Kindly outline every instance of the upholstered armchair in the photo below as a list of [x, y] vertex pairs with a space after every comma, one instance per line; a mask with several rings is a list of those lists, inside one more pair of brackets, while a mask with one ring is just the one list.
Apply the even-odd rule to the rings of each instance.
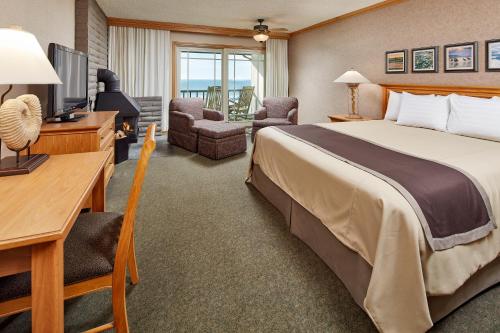
[[169, 118], [168, 141], [171, 144], [179, 146], [192, 152], [197, 152], [198, 138], [198, 131], [202, 127], [215, 122], [220, 122], [224, 120], [224, 116], [222, 112], [204, 108], [204, 100], [200, 98], [175, 98], [170, 102], [169, 109]]
[[294, 97], [266, 97], [263, 101], [263, 107], [255, 113], [255, 120], [253, 121], [252, 132], [252, 140], [253, 142], [256, 132], [260, 129], [268, 126], [297, 125], [298, 121], [298, 100]]

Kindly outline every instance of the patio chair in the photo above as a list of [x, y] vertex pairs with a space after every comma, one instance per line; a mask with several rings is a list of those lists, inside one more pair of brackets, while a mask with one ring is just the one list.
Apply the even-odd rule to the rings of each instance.
[[241, 89], [240, 94], [238, 100], [233, 102], [233, 104], [229, 106], [229, 119], [234, 121], [252, 119], [249, 113], [255, 87], [253, 86], [246, 86]]
[[207, 90], [207, 97], [206, 99], [205, 108], [215, 110], [221, 111], [222, 109], [222, 90], [221, 86], [209, 86]]

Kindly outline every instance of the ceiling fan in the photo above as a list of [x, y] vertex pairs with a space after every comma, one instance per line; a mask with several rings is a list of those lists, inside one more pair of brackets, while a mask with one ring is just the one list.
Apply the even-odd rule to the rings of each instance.
[[262, 43], [268, 40], [271, 32], [286, 32], [289, 30], [285, 28], [269, 29], [268, 25], [263, 24], [264, 20], [265, 19], [258, 19], [259, 24], [255, 25], [253, 31], [254, 29], [254, 34], [253, 38], [257, 41]]

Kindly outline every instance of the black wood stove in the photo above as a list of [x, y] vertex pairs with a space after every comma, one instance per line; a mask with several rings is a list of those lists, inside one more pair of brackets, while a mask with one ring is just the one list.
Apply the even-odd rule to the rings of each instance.
[[137, 143], [139, 131], [138, 122], [141, 107], [136, 101], [127, 94], [120, 90], [120, 81], [117, 75], [113, 72], [109, 70], [100, 68], [97, 72], [97, 81], [104, 83], [105, 88], [104, 92], [97, 93], [96, 98], [94, 111], [120, 111], [116, 117], [115, 122], [115, 133], [117, 133], [115, 143], [115, 164], [128, 160], [129, 143]]

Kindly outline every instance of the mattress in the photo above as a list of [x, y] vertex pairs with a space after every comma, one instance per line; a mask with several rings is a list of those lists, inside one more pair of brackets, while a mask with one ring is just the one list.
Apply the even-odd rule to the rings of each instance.
[[[363, 306], [379, 330], [388, 332], [397, 331], [424, 331], [433, 326], [427, 297], [450, 295], [460, 288], [473, 274], [496, 259], [500, 252], [500, 233], [497, 228], [486, 237], [472, 243], [441, 251], [433, 251], [426, 242], [420, 223], [412, 207], [394, 187], [367, 172], [339, 160], [305, 143], [286, 135], [271, 127], [259, 131], [254, 145], [253, 163], [258, 165], [265, 175], [295, 201], [320, 220], [327, 229], [344, 245], [358, 254], [373, 268]], [[500, 209], [500, 143], [458, 136], [431, 130], [399, 126], [388, 120], [350, 123], [320, 124], [324, 128], [330, 129], [419, 157], [444, 163], [465, 171], [483, 186], [491, 202], [493, 215], [498, 219]]]

